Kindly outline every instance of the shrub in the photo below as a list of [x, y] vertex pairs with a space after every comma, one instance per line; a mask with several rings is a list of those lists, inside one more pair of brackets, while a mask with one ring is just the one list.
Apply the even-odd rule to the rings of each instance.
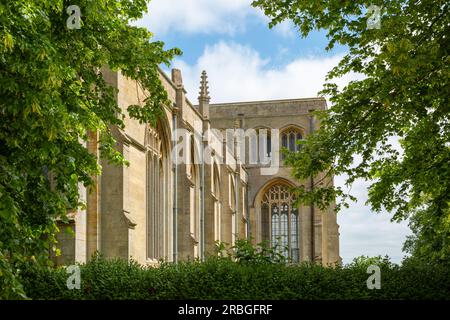
[[256, 262], [252, 259], [243, 259], [237, 261], [229, 256], [224, 257], [214, 256], [208, 258], [203, 262], [198, 261], [182, 262], [178, 264], [162, 263], [158, 268], [141, 266], [137, 262], [118, 259], [108, 260], [96, 255], [89, 263], [79, 265], [81, 272], [81, 289], [69, 290], [66, 285], [68, 276], [64, 267], [54, 269], [29, 266], [24, 269], [21, 274], [25, 292], [32, 299], [193, 299], [259, 299], [409, 299], [450, 299], [450, 268], [445, 265], [424, 265], [410, 262], [401, 266], [392, 263], [387, 259], [377, 259], [381, 270], [381, 290], [369, 290], [365, 284], [368, 277], [366, 263], [352, 263], [346, 266], [326, 267], [314, 264], [295, 264]]

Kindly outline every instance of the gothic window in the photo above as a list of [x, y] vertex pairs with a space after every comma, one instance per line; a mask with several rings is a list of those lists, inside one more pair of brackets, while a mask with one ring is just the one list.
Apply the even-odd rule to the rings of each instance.
[[168, 192], [168, 187], [169, 183], [168, 178], [167, 148], [165, 146], [159, 126], [158, 129], [153, 128], [149, 128], [147, 134], [147, 258], [156, 260], [164, 258], [169, 254], [166, 252], [168, 245], [168, 214], [167, 210]]
[[300, 131], [298, 129], [294, 128], [290, 128], [282, 132], [281, 139], [282, 148], [283, 147], [291, 151], [299, 151], [300, 147], [297, 142], [301, 140], [302, 139], [302, 135]]
[[286, 257], [291, 259], [294, 262], [299, 262], [299, 228], [298, 209], [293, 206], [294, 200], [293, 196], [289, 190], [287, 185], [277, 184], [267, 190], [263, 197], [261, 205], [261, 223], [262, 237], [263, 241], [269, 241], [271, 246], [277, 250]]
[[[281, 135], [281, 144], [282, 148], [284, 148], [292, 152], [298, 151], [300, 150], [300, 146], [298, 143], [298, 141], [302, 140], [302, 135], [300, 131], [296, 128], [294, 126], [283, 131]], [[281, 158], [283, 161], [285, 157], [284, 153], [281, 153]]]
[[233, 212], [236, 211], [236, 194], [235, 183], [233, 174], [229, 174], [229, 187], [230, 185], [229, 192], [229, 203], [230, 207]]
[[214, 164], [213, 169], [213, 179], [214, 213], [214, 240], [217, 241], [221, 241], [221, 208], [220, 189], [220, 185], [219, 172], [216, 164]]
[[249, 223], [247, 217], [247, 194], [246, 185], [242, 184], [241, 185], [241, 192], [240, 197], [239, 204], [241, 208], [241, 221], [245, 222], [241, 225], [239, 230], [243, 233], [245, 239], [249, 238], [248, 237], [248, 234], [247, 223]]
[[191, 146], [190, 163], [187, 165], [188, 171], [187, 173], [190, 184], [190, 233], [195, 243], [194, 254], [197, 258], [199, 252], [197, 245], [200, 239], [200, 180], [198, 167], [196, 164], [196, 148], [193, 137], [191, 139]]
[[247, 219], [247, 190], [246, 185], [242, 185], [241, 190], [241, 202], [242, 208], [241, 210], [243, 219]]
[[230, 193], [230, 206], [232, 213], [231, 221], [232, 237], [232, 244], [233, 246], [237, 238], [237, 217], [238, 213], [237, 212], [238, 208], [236, 206], [236, 190], [235, 182], [234, 178], [235, 178], [233, 174], [229, 174], [229, 181], [230, 189], [229, 187]]

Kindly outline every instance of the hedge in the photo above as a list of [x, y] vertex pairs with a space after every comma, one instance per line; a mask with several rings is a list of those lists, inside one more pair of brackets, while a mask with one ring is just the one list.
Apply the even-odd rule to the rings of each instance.
[[442, 265], [431, 266], [423, 264], [411, 263], [400, 266], [385, 261], [379, 265], [381, 269], [381, 289], [368, 289], [366, 283], [369, 276], [366, 265], [354, 263], [346, 266], [328, 267], [311, 264], [290, 265], [283, 263], [238, 263], [228, 258], [210, 258], [203, 262], [182, 262], [177, 265], [164, 263], [158, 267], [144, 267], [135, 262], [119, 259], [109, 260], [98, 257], [85, 264], [79, 265], [81, 272], [81, 288], [69, 290], [66, 284], [68, 276], [65, 268], [50, 268], [28, 267], [22, 271], [21, 281], [28, 296], [32, 299], [187, 299], [218, 299], [222, 300], [233, 299], [359, 299], [450, 299], [450, 267]]

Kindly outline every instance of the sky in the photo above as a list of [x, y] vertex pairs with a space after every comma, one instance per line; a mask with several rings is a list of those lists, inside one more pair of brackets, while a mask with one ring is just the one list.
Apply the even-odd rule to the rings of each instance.
[[[166, 48], [178, 47], [183, 51], [183, 55], [175, 58], [170, 68], [180, 68], [188, 99], [196, 105], [201, 71], [207, 70], [210, 88], [211, 103], [315, 97], [322, 88], [327, 72], [340, 61], [347, 49], [341, 45], [328, 52], [324, 49], [327, 44], [326, 33], [322, 31], [315, 31], [306, 38], [301, 38], [300, 34], [288, 20], [272, 29], [268, 28], [269, 19], [258, 9], [251, 7], [251, 0], [152, 0], [145, 16], [135, 24], [149, 29], [154, 35], [154, 40], [164, 41]], [[338, 214], [338, 222], [340, 226], [340, 254], [344, 263], [349, 263], [355, 257], [362, 255], [372, 256], [387, 255], [395, 262], [400, 262], [405, 254], [401, 251], [405, 237], [411, 233], [406, 222], [398, 223], [390, 221], [392, 215], [386, 212], [374, 213], [366, 206], [368, 182], [358, 181], [351, 187], [351, 193], [358, 198], [358, 202], [343, 210]], [[350, 81], [359, 79], [359, 75], [351, 74], [334, 81], [341, 87]], [[344, 177], [335, 177], [335, 184], [343, 185]], [[163, 67], [169, 73], [169, 68]]]

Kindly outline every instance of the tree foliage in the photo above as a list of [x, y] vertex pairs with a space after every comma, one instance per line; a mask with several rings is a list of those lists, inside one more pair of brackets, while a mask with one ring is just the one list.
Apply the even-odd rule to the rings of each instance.
[[290, 258], [282, 254], [289, 248], [277, 245], [273, 248], [268, 241], [264, 241], [255, 245], [254, 246], [251, 239], [237, 239], [234, 245], [230, 246], [230, 244], [216, 240], [216, 250], [212, 256], [219, 256], [224, 258], [228, 258], [238, 263], [249, 264], [254, 264], [275, 263], [284, 264], [292, 262]]
[[[124, 159], [114, 148], [114, 141], [110, 132], [112, 126], [124, 127], [124, 113], [143, 122], [152, 122], [159, 115], [161, 106], [168, 102], [167, 95], [159, 79], [158, 64], [169, 62], [174, 55], [179, 53], [178, 49], [165, 50], [162, 42], [151, 42], [152, 34], [144, 28], [130, 26], [130, 21], [140, 18], [147, 9], [147, 0], [95, 0], [64, 1], [60, 0], [13, 0], [0, 3], [0, 298], [16, 298], [24, 295], [17, 278], [20, 263], [34, 261], [43, 264], [49, 263], [48, 256], [54, 245], [57, 218], [66, 219], [66, 209], [81, 206], [78, 188], [81, 183], [88, 187], [92, 182], [92, 176], [101, 172], [97, 160], [85, 147], [88, 132], [99, 132], [100, 139], [99, 144], [102, 156], [117, 164], [124, 164]], [[138, 81], [149, 93], [144, 106], [128, 106], [127, 110], [121, 110], [115, 98], [117, 92], [104, 81], [101, 71], [105, 66], [120, 71], [126, 76]], [[69, 6], [76, 4], [81, 10], [81, 29], [69, 29], [66, 24], [70, 14], [66, 11]]]
[[[348, 52], [336, 67], [329, 71], [322, 94], [328, 97], [332, 105], [329, 109], [317, 115], [321, 123], [321, 128], [303, 142], [301, 151], [288, 156], [288, 163], [293, 164], [295, 177], [302, 179], [325, 172], [328, 177], [339, 175], [346, 177], [346, 185], [350, 186], [357, 179], [371, 180], [368, 202], [375, 211], [380, 211], [384, 208], [394, 213], [393, 220], [398, 221], [412, 216], [411, 225], [415, 235], [405, 244], [408, 250], [425, 258], [439, 261], [450, 258], [450, 157], [449, 54], [450, 14], [448, 1], [434, 0], [375, 0], [371, 1], [313, 0], [255, 0], [253, 5], [262, 9], [271, 19], [270, 26], [275, 25], [286, 19], [293, 21], [302, 36], [306, 37], [312, 30], [326, 30], [329, 42], [326, 50], [331, 50], [336, 44], [348, 47]], [[325, 183], [326, 179], [316, 179], [317, 183], [312, 191], [305, 187], [297, 190], [300, 201], [327, 206], [337, 197], [344, 199], [336, 206], [348, 205], [347, 200], [354, 199], [345, 189]], [[368, 28], [368, 20], [373, 13], [367, 10], [372, 4], [380, 8], [380, 28]], [[360, 74], [362, 79], [350, 82], [345, 88], [339, 88], [333, 80], [349, 73]], [[397, 138], [401, 147], [393, 143]]]

